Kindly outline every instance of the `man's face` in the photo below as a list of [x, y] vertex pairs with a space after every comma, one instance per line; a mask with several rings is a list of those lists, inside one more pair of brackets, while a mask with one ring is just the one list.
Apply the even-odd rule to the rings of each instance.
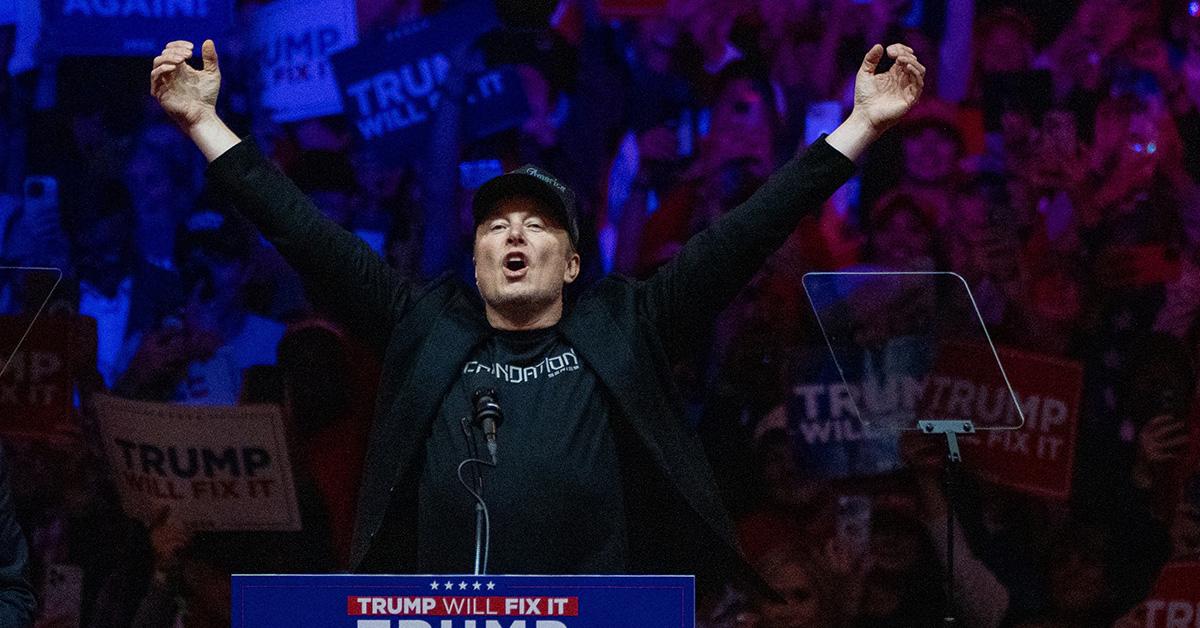
[[514, 197], [504, 200], [477, 226], [473, 250], [477, 286], [488, 307], [507, 312], [530, 314], [561, 302], [564, 284], [573, 282], [579, 271], [579, 256], [572, 248], [566, 230], [533, 200], [525, 197]]

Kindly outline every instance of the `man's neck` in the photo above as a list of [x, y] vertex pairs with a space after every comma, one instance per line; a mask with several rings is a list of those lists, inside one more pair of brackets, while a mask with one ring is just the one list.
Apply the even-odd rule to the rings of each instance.
[[490, 326], [495, 329], [503, 331], [520, 331], [542, 329], [550, 327], [558, 323], [562, 315], [563, 304], [561, 299], [548, 306], [538, 309], [527, 307], [497, 308], [485, 303], [485, 315]]

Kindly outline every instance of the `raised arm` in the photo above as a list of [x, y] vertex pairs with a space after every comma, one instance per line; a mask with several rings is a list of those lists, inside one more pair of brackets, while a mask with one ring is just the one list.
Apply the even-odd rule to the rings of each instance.
[[193, 53], [191, 42], [172, 41], [154, 61], [151, 77], [151, 92], [172, 120], [189, 136], [209, 161], [208, 177], [213, 189], [252, 221], [302, 277], [314, 302], [337, 315], [339, 320], [370, 345], [381, 350], [396, 320], [405, 310], [411, 291], [410, 283], [375, 254], [362, 240], [325, 217], [293, 183], [265, 159], [251, 142], [242, 142], [217, 115], [215, 107], [220, 85], [220, 70], [213, 40], [206, 40], [202, 47], [203, 67], [197, 70], [186, 63]]
[[855, 103], [852, 113], [837, 129], [783, 166], [749, 199], [688, 241], [678, 255], [641, 286], [641, 306], [644, 314], [657, 325], [669, 351], [678, 356], [751, 278], [766, 259], [784, 242], [804, 216], [815, 215], [821, 206], [853, 173], [853, 163], [880, 134], [902, 117], [918, 99], [924, 84], [924, 69], [909, 47], [894, 43], [885, 50], [897, 62], [886, 72], [875, 74], [885, 52], [883, 46], [875, 45], [865, 56], [856, 78]]

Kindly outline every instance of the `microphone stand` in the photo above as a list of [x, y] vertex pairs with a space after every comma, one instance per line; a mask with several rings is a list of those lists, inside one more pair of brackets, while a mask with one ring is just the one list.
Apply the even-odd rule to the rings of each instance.
[[[470, 457], [459, 464], [457, 470], [457, 478], [475, 500], [475, 535], [474, 567], [473, 576], [486, 575], [490, 549], [490, 516], [485, 502], [483, 498], [483, 481], [481, 472], [478, 465], [484, 465], [495, 468], [495, 463], [480, 458], [475, 440], [472, 436], [470, 418], [464, 417], [460, 419], [460, 424], [467, 441]], [[464, 466], [471, 464], [474, 472], [475, 486], [474, 490], [464, 479], [462, 473]]]
[[954, 574], [955, 558], [954, 548], [955, 542], [955, 526], [956, 496], [962, 459], [957, 437], [960, 434], [975, 434], [975, 427], [971, 421], [948, 420], [924, 420], [918, 422], [918, 430], [925, 434], [944, 434], [947, 440], [948, 454], [945, 463], [943, 484], [947, 501], [947, 521], [946, 525], [947, 555], [944, 573], [945, 598], [943, 626], [949, 628], [956, 626], [955, 607], [955, 578]]

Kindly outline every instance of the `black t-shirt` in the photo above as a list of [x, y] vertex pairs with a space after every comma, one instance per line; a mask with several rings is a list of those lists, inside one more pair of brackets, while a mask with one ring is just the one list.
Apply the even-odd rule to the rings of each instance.
[[[428, 439], [419, 487], [418, 518], [418, 567], [421, 573], [471, 573], [474, 562], [475, 501], [457, 480], [456, 468], [470, 453], [460, 419], [471, 416], [471, 396], [479, 387], [495, 388], [504, 417], [497, 436], [499, 465], [494, 469], [480, 465], [491, 523], [490, 574], [575, 574], [626, 572], [626, 521], [618, 460], [608, 405], [595, 377], [553, 328], [522, 332], [497, 332], [471, 355], [441, 406]], [[480, 429], [470, 430], [481, 458], [489, 458]], [[463, 468], [463, 477], [473, 486], [473, 464]]]

